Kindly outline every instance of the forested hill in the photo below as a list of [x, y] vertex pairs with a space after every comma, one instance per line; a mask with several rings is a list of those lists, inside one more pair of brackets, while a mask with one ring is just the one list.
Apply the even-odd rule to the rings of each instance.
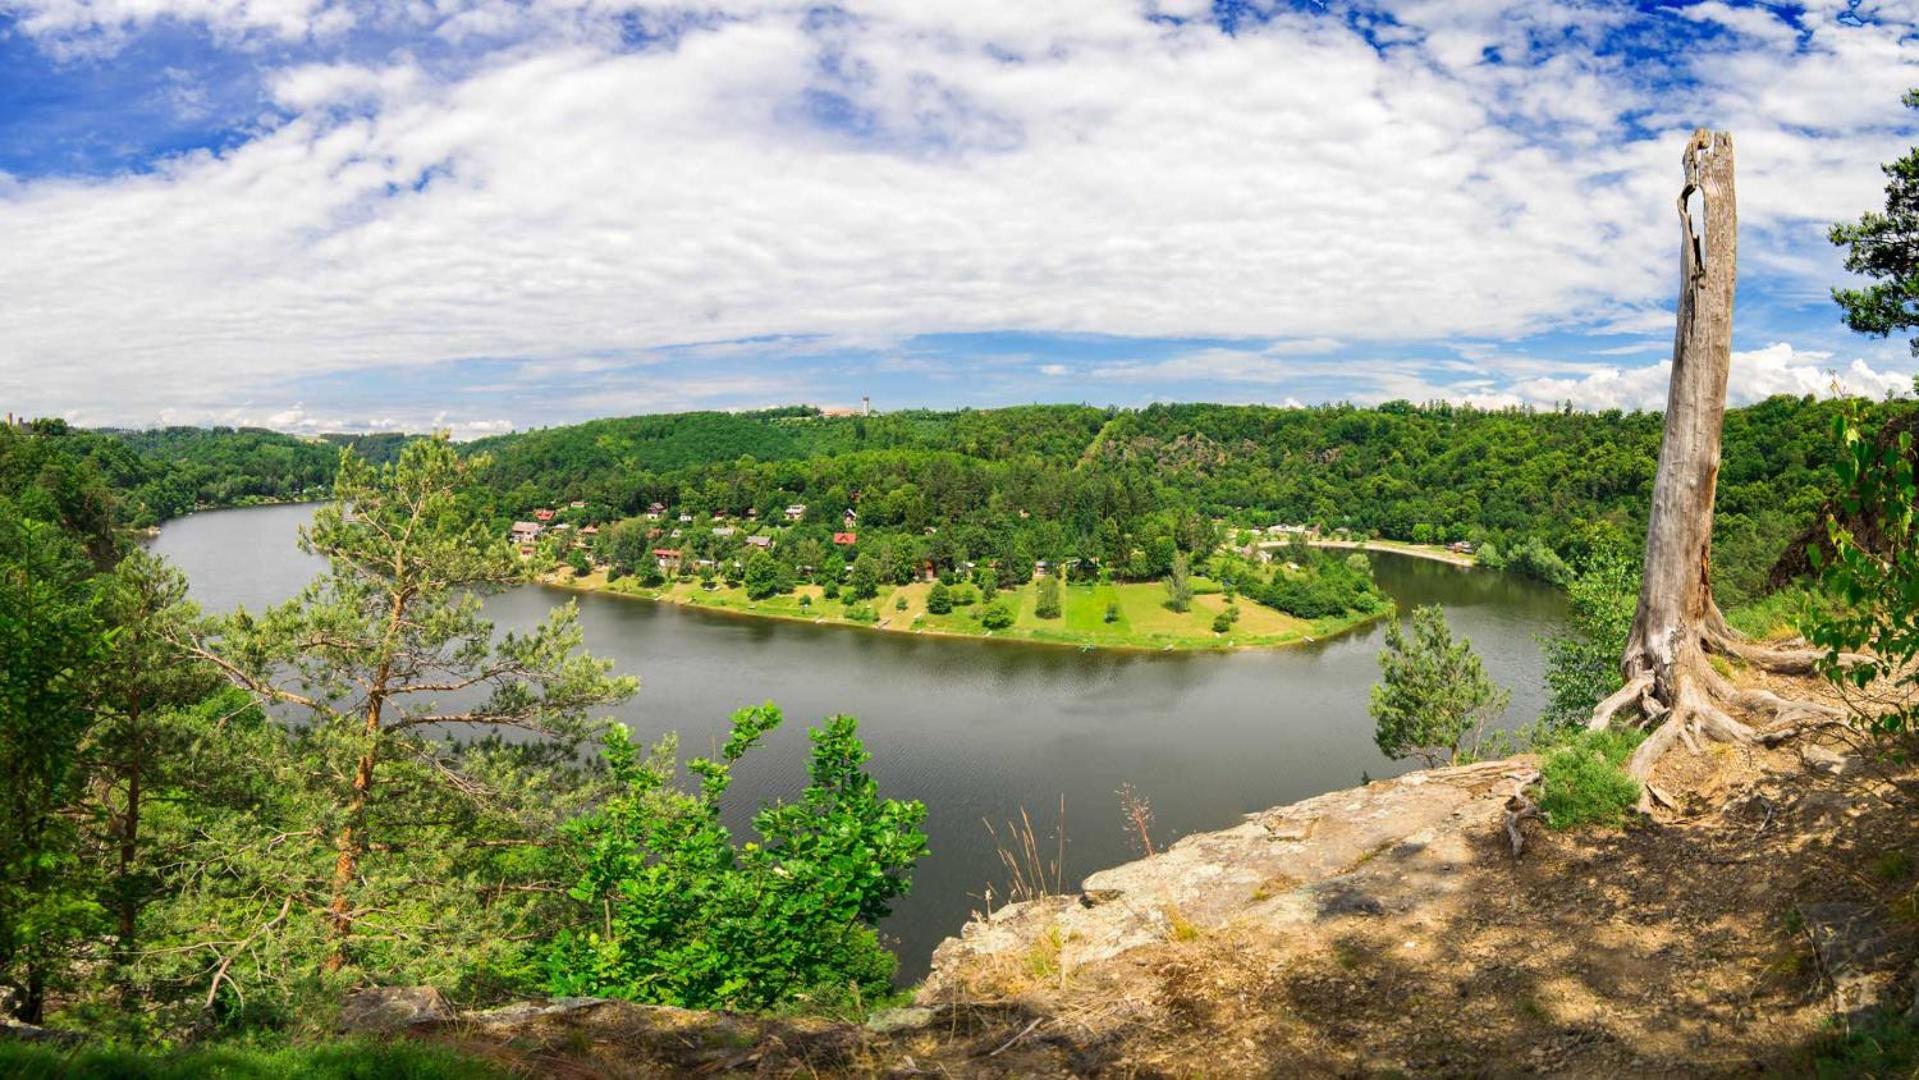
[[113, 508], [119, 524], [137, 527], [153, 525], [196, 509], [323, 497], [329, 489], [344, 446], [375, 462], [392, 460], [410, 436], [398, 434], [332, 435], [304, 438], [258, 428], [174, 427], [140, 430], [73, 428], [58, 420], [39, 420], [31, 426], [67, 459], [89, 461], [115, 493]]
[[[1576, 559], [1602, 536], [1638, 543], [1656, 461], [1662, 419], [1655, 413], [1495, 410], [1396, 402], [1368, 408], [1162, 405], [1127, 411], [1071, 405], [833, 417], [800, 408], [740, 414], [699, 413], [606, 420], [494, 438], [473, 445], [495, 455], [491, 487], [504, 515], [584, 500], [594, 521], [631, 516], [654, 502], [696, 513], [773, 514], [791, 503], [807, 503], [822, 525], [856, 504], [863, 527], [883, 529], [952, 523], [968, 551], [992, 555], [1021, 542], [1040, 555], [1102, 554], [1100, 546], [1131, 547], [1130, 537], [1176, 532], [1181, 519], [1221, 519], [1248, 524], [1307, 523], [1405, 540], [1477, 540], [1509, 550], [1535, 538]], [[1760, 587], [1767, 567], [1828, 493], [1830, 432], [1838, 401], [1778, 397], [1727, 412], [1714, 569], [1721, 591], [1735, 602]], [[1874, 415], [1911, 406], [1878, 402], [1865, 407]]]

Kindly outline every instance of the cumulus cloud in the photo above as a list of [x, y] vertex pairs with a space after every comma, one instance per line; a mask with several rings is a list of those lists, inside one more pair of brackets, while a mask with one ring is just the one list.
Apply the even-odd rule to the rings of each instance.
[[[1748, 404], [1778, 394], [1826, 396], [1834, 394], [1876, 397], [1909, 393], [1913, 387], [1912, 375], [1877, 370], [1861, 358], [1834, 365], [1831, 353], [1799, 351], [1787, 343], [1774, 343], [1763, 348], [1733, 353], [1728, 386], [1728, 402], [1734, 405]], [[1671, 371], [1670, 358], [1651, 366], [1633, 368], [1605, 367], [1576, 379], [1539, 378], [1517, 382], [1508, 391], [1516, 403], [1547, 405], [1568, 402], [1589, 409], [1663, 410]]]
[[[343, 0], [0, 0], [24, 32], [58, 49], [106, 49], [162, 19], [199, 23], [228, 39], [308, 42], [308, 59], [271, 72], [264, 93], [281, 114], [231, 150], [187, 153], [130, 176], [17, 178], [0, 186], [0, 395], [107, 414], [231, 395], [267, 400], [284, 382], [421, 364], [454, 374], [467, 357], [510, 357], [536, 363], [713, 341], [890, 340], [928, 333], [1015, 330], [1273, 341], [1100, 370], [1108, 381], [1285, 385], [1293, 363], [1357, 345], [1509, 338], [1546, 330], [1669, 327], [1678, 145], [1696, 122], [1736, 127], [1750, 258], [1788, 275], [1813, 223], [1853, 214], [1877, 198], [1877, 163], [1904, 149], [1898, 93], [1918, 75], [1906, 27], [1861, 21], [1836, 4], [1813, 3], [1796, 22], [1715, 1], [1660, 15], [1595, 4], [1379, 2], [1322, 14], [1284, 10], [1225, 34], [1199, 2], [857, 0], [838, 12], [765, 0], [658, 5], [597, 0], [455, 0], [403, 7]], [[1669, 28], [1712, 22], [1729, 30], [1696, 64], [1675, 52], [1680, 81], [1663, 89], [1600, 42], [1633, 20]], [[326, 56], [324, 42], [372, 26], [390, 39], [460, 44], [458, 64]], [[1420, 389], [1424, 368], [1375, 371], [1382, 387]], [[1554, 377], [1470, 390], [1525, 398]]]

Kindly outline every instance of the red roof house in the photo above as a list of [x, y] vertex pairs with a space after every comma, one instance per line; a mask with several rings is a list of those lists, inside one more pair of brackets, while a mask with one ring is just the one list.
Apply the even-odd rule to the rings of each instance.
[[840, 546], [851, 546], [857, 543], [857, 534], [849, 532], [837, 532], [832, 535], [833, 543]]

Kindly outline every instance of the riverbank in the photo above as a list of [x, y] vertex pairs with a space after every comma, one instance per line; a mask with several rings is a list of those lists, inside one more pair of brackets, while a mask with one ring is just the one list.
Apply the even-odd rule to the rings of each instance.
[[1187, 612], [1175, 612], [1166, 605], [1164, 588], [1159, 583], [1118, 583], [1064, 586], [1061, 590], [1061, 615], [1052, 619], [1037, 615], [1037, 586], [1030, 584], [997, 594], [1015, 613], [1012, 625], [995, 630], [981, 625], [980, 614], [988, 605], [982, 600], [939, 615], [928, 610], [929, 582], [883, 587], [873, 600], [851, 603], [825, 597], [822, 587], [804, 584], [791, 593], [754, 601], [740, 588], [717, 587], [709, 589], [696, 582], [676, 582], [649, 588], [628, 577], [608, 583], [603, 569], [579, 578], [564, 568], [542, 578], [543, 584], [747, 616], [849, 626], [905, 634], [977, 638], [1115, 650], [1178, 651], [1277, 648], [1326, 640], [1372, 622], [1385, 612], [1305, 620], [1244, 600], [1235, 605], [1241, 614], [1226, 632], [1215, 632], [1214, 621], [1228, 605], [1219, 592], [1200, 592]]
[[[1476, 555], [1458, 553], [1440, 545], [1419, 544], [1386, 540], [1346, 541], [1321, 539], [1308, 541], [1308, 545], [1314, 547], [1368, 551], [1382, 551], [1469, 568], [1479, 566]], [[1260, 546], [1274, 548], [1285, 546], [1282, 541]]]

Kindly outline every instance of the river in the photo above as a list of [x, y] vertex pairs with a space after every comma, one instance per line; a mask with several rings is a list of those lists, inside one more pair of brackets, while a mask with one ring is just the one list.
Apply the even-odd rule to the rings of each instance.
[[[758, 800], [792, 794], [804, 779], [805, 727], [836, 711], [857, 715], [883, 793], [926, 802], [931, 853], [883, 930], [895, 941], [905, 979], [920, 977], [938, 940], [959, 931], [990, 881], [999, 894], [1003, 877], [986, 821], [1002, 826], [1026, 808], [1048, 845], [1064, 798], [1067, 882], [1134, 857], [1115, 792], [1128, 783], [1151, 802], [1157, 842], [1232, 825], [1246, 813], [1406, 770], [1373, 747], [1367, 701], [1383, 630], [1376, 625], [1328, 642], [1280, 650], [1220, 654], [1091, 652], [1019, 643], [926, 637], [726, 615], [603, 595], [578, 597], [588, 648], [643, 680], [640, 694], [614, 714], [644, 740], [677, 729], [683, 753], [706, 753], [723, 735], [732, 709], [770, 699], [784, 708], [787, 724], [735, 770], [736, 821]], [[1442, 603], [1456, 634], [1471, 638], [1494, 678], [1514, 692], [1507, 723], [1529, 722], [1543, 707], [1543, 658], [1538, 638], [1558, 627], [1564, 610], [1561, 594], [1525, 579], [1374, 552], [1375, 576], [1404, 612], [1418, 604]], [[321, 566], [295, 548], [296, 529], [312, 515], [310, 505], [204, 512], [166, 524], [151, 547], [187, 573], [196, 601], [213, 612], [290, 598]], [[501, 628], [528, 627], [572, 593], [531, 585], [488, 599], [487, 612]]]

